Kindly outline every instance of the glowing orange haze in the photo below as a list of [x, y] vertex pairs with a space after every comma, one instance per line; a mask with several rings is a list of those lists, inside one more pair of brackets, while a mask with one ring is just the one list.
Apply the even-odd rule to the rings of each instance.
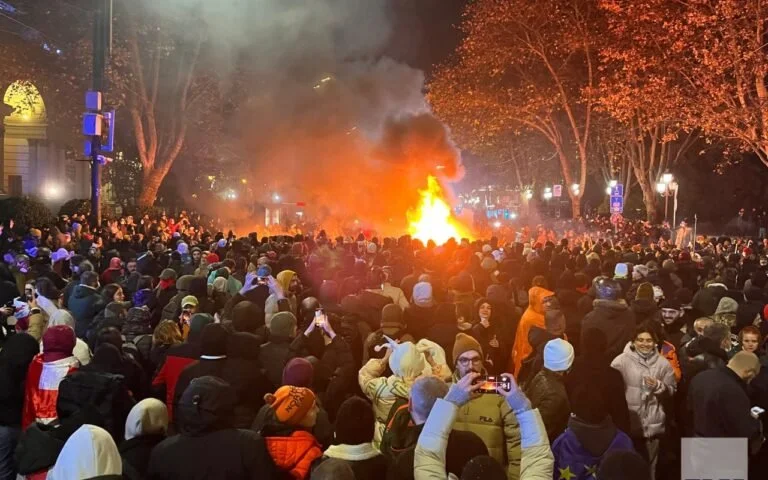
[[429, 240], [435, 241], [438, 245], [442, 245], [451, 238], [458, 240], [465, 237], [470, 238], [469, 230], [460, 223], [454, 216], [451, 208], [436, 178], [430, 175], [427, 179], [427, 189], [419, 191], [421, 199], [419, 206], [407, 212], [409, 234], [414, 238], [418, 239], [425, 243]]

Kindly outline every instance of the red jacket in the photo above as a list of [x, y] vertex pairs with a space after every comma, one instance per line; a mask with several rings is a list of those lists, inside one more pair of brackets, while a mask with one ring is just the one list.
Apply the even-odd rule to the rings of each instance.
[[168, 351], [165, 362], [155, 377], [152, 383], [153, 387], [165, 387], [166, 404], [170, 420], [173, 421], [173, 403], [176, 385], [183, 369], [187, 366], [198, 360], [200, 353], [200, 348], [198, 344], [194, 343], [184, 343], [171, 347]]

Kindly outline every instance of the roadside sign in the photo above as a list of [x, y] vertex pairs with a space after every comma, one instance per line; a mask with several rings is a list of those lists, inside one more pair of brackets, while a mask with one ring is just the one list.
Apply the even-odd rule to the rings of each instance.
[[610, 214], [619, 214], [623, 213], [624, 200], [622, 196], [610, 196]]
[[611, 197], [623, 197], [624, 195], [624, 191], [623, 184], [618, 184], [612, 187], [611, 188]]
[[622, 220], [623, 219], [622, 214], [618, 213], [616, 213], [611, 215], [610, 220], [613, 225], [615, 225], [619, 224]]
[[559, 185], [553, 185], [553, 196], [556, 197], [561, 197], [562, 195], [562, 185], [557, 184]]

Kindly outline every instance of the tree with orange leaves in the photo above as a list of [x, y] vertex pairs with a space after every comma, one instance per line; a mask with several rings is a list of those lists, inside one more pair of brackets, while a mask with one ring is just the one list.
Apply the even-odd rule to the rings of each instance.
[[448, 123], [461, 147], [472, 148], [481, 145], [503, 144], [511, 133], [525, 131], [537, 133], [550, 144], [559, 162], [565, 185], [579, 184], [579, 191], [567, 189], [572, 201], [574, 216], [580, 216], [580, 202], [585, 190], [593, 117], [596, 106], [597, 68], [596, 33], [599, 14], [592, 0], [544, 0], [533, 2], [522, 0], [479, 0], [468, 5], [461, 27], [466, 37], [458, 48], [456, 58], [439, 68], [430, 86], [429, 99], [436, 113]]
[[681, 132], [699, 129], [706, 135], [734, 145], [740, 150], [754, 153], [764, 165], [768, 166], [768, 69], [766, 25], [768, 6], [761, 0], [599, 0], [599, 6], [606, 16], [611, 45], [602, 50], [603, 62], [614, 71], [606, 97], [606, 103], [612, 114], [625, 120], [632, 119], [637, 127], [646, 132], [660, 130], [659, 137], [678, 137]]

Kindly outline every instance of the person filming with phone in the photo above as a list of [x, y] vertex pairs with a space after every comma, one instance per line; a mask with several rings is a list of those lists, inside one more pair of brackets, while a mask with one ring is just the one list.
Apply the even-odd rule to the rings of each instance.
[[483, 361], [484, 353], [478, 341], [469, 335], [458, 333], [456, 338], [453, 350], [454, 384], [470, 374], [477, 374], [476, 382], [484, 383], [479, 389], [481, 393], [472, 397], [467, 403], [458, 409], [453, 429], [475, 433], [482, 439], [488, 449], [489, 455], [505, 467], [509, 479], [520, 479], [521, 441], [518, 418], [502, 396], [497, 393], [497, 387], [504, 383], [501, 377], [489, 377]]

